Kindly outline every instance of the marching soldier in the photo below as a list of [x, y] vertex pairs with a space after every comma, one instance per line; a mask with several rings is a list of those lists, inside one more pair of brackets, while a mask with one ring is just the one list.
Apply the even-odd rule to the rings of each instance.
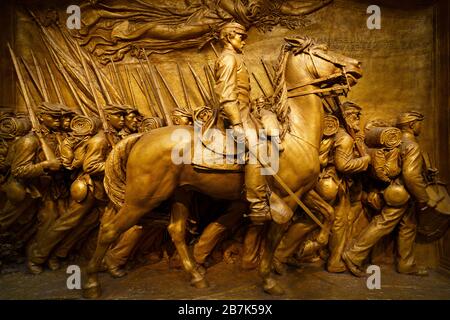
[[30, 131], [31, 125], [28, 119], [23, 114], [11, 112], [3, 112], [0, 118], [0, 158], [1, 192], [5, 194], [2, 197], [2, 201], [0, 213], [0, 232], [8, 230], [10, 226], [16, 222], [23, 214], [27, 212], [29, 216], [33, 216], [35, 212], [31, 208], [31, 204], [36, 201], [27, 195], [26, 191], [20, 183], [11, 175], [10, 171], [11, 159], [14, 152], [10, 151], [15, 142], [21, 137], [25, 135]]
[[[29, 202], [40, 197], [42, 202], [38, 212], [38, 222], [37, 237], [45, 236], [45, 234], [52, 222], [56, 219], [61, 208], [64, 208], [64, 200], [67, 195], [68, 190], [65, 188], [64, 181], [60, 173], [61, 164], [58, 159], [45, 160], [43, 150], [37, 135], [33, 132], [31, 132], [16, 141], [9, 152], [8, 156], [10, 165], [12, 183], [14, 183], [16, 190], [16, 195], [20, 194], [21, 203]], [[47, 103], [42, 103], [37, 109], [37, 117], [40, 124], [40, 130], [44, 140], [53, 152], [57, 154], [59, 148], [56, 133], [60, 130], [61, 122], [61, 110], [53, 104]], [[29, 259], [27, 266], [31, 273], [36, 274], [42, 272], [42, 267]], [[28, 256], [34, 251], [33, 246], [28, 246]]]
[[[96, 134], [95, 127], [93, 123], [91, 132], [87, 133], [88, 137], [84, 139], [71, 136], [67, 136], [65, 142], [67, 154], [64, 154], [62, 158], [66, 165], [72, 162], [69, 168], [79, 170], [78, 176], [71, 186], [71, 194], [67, 209], [56, 219], [50, 225], [45, 235], [36, 236], [33, 247], [29, 254], [29, 262], [35, 265], [42, 265], [47, 259], [50, 269], [55, 270], [59, 268], [59, 263], [58, 256], [63, 258], [67, 251], [62, 249], [56, 250], [55, 254], [50, 256], [54, 248], [67, 236], [69, 232], [78, 226], [86, 215], [93, 211], [96, 205], [101, 205], [101, 202], [105, 200], [103, 187], [104, 165], [109, 149], [109, 145], [104, 132], [100, 131]], [[123, 106], [109, 105], [104, 108], [111, 136], [116, 141], [120, 140], [118, 134], [124, 125], [125, 108]], [[67, 248], [67, 244], [62, 243], [61, 248]], [[73, 154], [69, 151], [73, 148]], [[67, 144], [72, 145], [67, 148]], [[72, 157], [67, 160], [67, 156]]]
[[[105, 264], [107, 269], [111, 276], [118, 278], [122, 277], [127, 274], [123, 267], [126, 263], [129, 257], [142, 235], [142, 226], [136, 225], [126, 231], [112, 247], [108, 251], [105, 257]], [[136, 108], [129, 106], [124, 106], [125, 113], [124, 120], [124, 125], [122, 129], [118, 134], [121, 139], [123, 139], [130, 135], [138, 132], [142, 116]]]
[[104, 110], [109, 129], [110, 136], [112, 136], [114, 143], [118, 143], [121, 139], [120, 132], [124, 129], [125, 123], [125, 118], [127, 114], [127, 107], [123, 105], [109, 105], [104, 108]]
[[342, 257], [347, 266], [354, 275], [361, 276], [366, 275], [360, 268], [374, 245], [384, 236], [392, 232], [397, 225], [399, 225], [397, 247], [398, 258], [397, 263], [397, 270], [401, 273], [424, 276], [428, 274], [426, 269], [417, 266], [414, 255], [414, 246], [417, 223], [414, 209], [412, 205], [414, 199], [418, 208], [435, 207], [436, 203], [435, 199], [430, 199], [426, 191], [426, 184], [422, 175], [423, 163], [421, 151], [416, 138], [420, 133], [422, 121], [425, 117], [418, 112], [413, 111], [399, 114], [396, 126], [402, 130], [402, 142], [400, 148], [402, 167], [400, 183], [392, 184], [384, 191], [385, 204], [380, 215], [375, 216], [358, 238], [351, 248], [345, 251]]
[[[346, 271], [346, 267], [341, 257], [349, 238], [351, 229], [351, 222], [349, 218], [349, 213], [352, 206], [352, 198], [357, 198], [354, 193], [359, 193], [357, 179], [352, 179], [352, 175], [366, 171], [371, 159], [369, 155], [360, 156], [356, 151], [356, 142], [341, 124], [336, 134], [334, 146], [334, 163], [338, 178], [340, 181], [340, 185], [338, 193], [338, 203], [335, 209], [335, 216], [331, 230], [332, 232], [329, 244], [330, 255], [327, 265], [327, 271], [335, 273]], [[355, 132], [360, 132], [360, 118], [361, 108], [357, 105], [351, 102], [345, 102], [343, 105], [343, 118], [348, 127]]]
[[[104, 206], [105, 196], [103, 186], [104, 164], [109, 150], [109, 146], [103, 131], [97, 131], [97, 121], [83, 116], [78, 116], [72, 119], [73, 122], [84, 123], [83, 130], [78, 131], [73, 131], [67, 136], [63, 143], [66, 152], [62, 154], [62, 160], [66, 167], [76, 173], [76, 177], [71, 186], [71, 194], [67, 209], [54, 223], [51, 227], [46, 237], [40, 243], [40, 255], [46, 258], [50, 256], [48, 263], [50, 269], [55, 270], [59, 268], [59, 259], [66, 257], [75, 243], [81, 240], [80, 235], [85, 234], [87, 230], [91, 230], [98, 222], [98, 212], [97, 208]], [[56, 246], [53, 255], [50, 255]]]

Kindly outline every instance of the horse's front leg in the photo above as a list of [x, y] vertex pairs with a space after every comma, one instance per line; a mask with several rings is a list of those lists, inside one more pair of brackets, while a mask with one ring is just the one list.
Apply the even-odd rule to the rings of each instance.
[[284, 294], [283, 288], [279, 285], [277, 280], [273, 277], [272, 270], [272, 265], [276, 248], [277, 248], [287, 228], [288, 224], [278, 224], [272, 221], [270, 224], [268, 232], [266, 238], [264, 251], [261, 259], [259, 271], [260, 275], [263, 279], [263, 287], [264, 291], [272, 295], [280, 295]]
[[191, 254], [186, 243], [185, 236], [186, 238], [186, 225], [189, 214], [190, 198], [191, 194], [181, 190], [175, 192], [171, 210], [171, 220], [168, 229], [170, 235], [180, 257], [184, 268], [192, 276], [191, 280], [191, 284], [197, 288], [207, 288], [209, 285], [204, 275], [204, 270], [198, 267]]

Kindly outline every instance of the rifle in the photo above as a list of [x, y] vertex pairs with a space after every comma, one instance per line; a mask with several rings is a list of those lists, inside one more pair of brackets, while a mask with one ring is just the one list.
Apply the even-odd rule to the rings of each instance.
[[192, 108], [190, 105], [187, 89], [183, 73], [182, 72], [181, 68], [178, 62], [177, 64], [177, 68], [181, 82], [184, 96], [186, 106], [188, 110], [192, 110]]
[[105, 97], [105, 99], [108, 104], [112, 104], [113, 103], [110, 95], [103, 81], [102, 75], [100, 73], [96, 64], [90, 56], [88, 55], [90, 62], [93, 67], [94, 72], [99, 82], [102, 92]]
[[149, 96], [147, 91], [143, 88], [145, 88], [145, 84], [144, 80], [140, 77], [139, 72], [136, 77], [136, 75], [132, 73], [132, 76], [136, 82], [140, 90], [145, 97], [148, 104], [149, 109], [154, 117], [155, 115], [155, 114], [151, 107], [151, 100]]
[[53, 151], [47, 143], [43, 137], [38, 119], [37, 118], [32, 107], [28, 94], [27, 88], [24, 81], [17, 59], [9, 43], [7, 44], [13, 63], [19, 82], [22, 94], [24, 98], [27, 110], [33, 130], [38, 138], [38, 140], [44, 153], [46, 160], [55, 160], [57, 159]]
[[50, 66], [47, 60], [45, 58], [45, 63], [48, 71], [50, 75], [52, 83], [56, 93], [58, 100], [58, 102], [62, 104], [64, 103], [62, 97], [59, 86], [58, 85], [56, 81]]
[[155, 95], [156, 99], [158, 102], [167, 124], [168, 126], [173, 125], [173, 123], [169, 113], [166, 107], [162, 98], [160, 87], [158, 82], [157, 82], [153, 72], [147, 55], [145, 49], [143, 49], [143, 51], [149, 70], [149, 74], [151, 83], [153, 84], [153, 88], [155, 89]]
[[57, 65], [59, 70], [63, 76], [69, 87], [71, 91], [83, 114], [83, 115], [88, 116], [88, 113], [79, 96], [77, 90], [75, 90], [74, 86], [71, 81], [69, 76], [58, 56], [52, 51], [54, 50], [50, 50], [51, 57], [54, 63]]
[[136, 107], [136, 102], [135, 98], [131, 85], [131, 81], [130, 72], [127, 65], [124, 66], [125, 70], [125, 74], [127, 78], [128, 89], [129, 89], [130, 94], [131, 98], [131, 102], [134, 107]]
[[48, 89], [45, 82], [42, 70], [32, 50], [31, 53], [33, 60], [34, 65], [36, 69], [41, 88], [45, 101], [50, 101], [48, 90]]
[[211, 99], [208, 94], [199, 77], [189, 62], [188, 65], [188, 66], [192, 74], [198, 88], [205, 104], [213, 105]]
[[82, 64], [85, 75], [88, 81], [89, 86], [92, 94], [94, 98], [97, 109], [102, 125], [106, 138], [109, 143], [111, 147], [113, 147], [115, 143], [110, 131], [109, 128], [104, 112], [104, 110], [102, 109], [98, 100], [92, 80], [89, 75], [87, 65], [84, 57], [81, 52], [81, 49], [78, 45], [77, 49], [78, 49]]
[[110, 60], [113, 69], [113, 73], [116, 79], [117, 83], [118, 87], [119, 85], [119, 90], [121, 94], [123, 102], [124, 100], [125, 102], [125, 95], [123, 85], [119, 78], [119, 74], [113, 59], [111, 57]]
[[[138, 73], [143, 82], [147, 81], [149, 87], [153, 93], [153, 98], [155, 103], [152, 105], [159, 106], [151, 109], [156, 113], [159, 118], [164, 119], [164, 115], [161, 110], [161, 106], [160, 105], [157, 97], [156, 96], [156, 89], [153, 84], [148, 73], [147, 74], [146, 69], [141, 60], [142, 59], [138, 59], [141, 67], [142, 74], [139, 73], [139, 69], [138, 68]], [[147, 89], [147, 91], [146, 92], [151, 100], [151, 96]]]
[[157, 73], [162, 81], [172, 100], [175, 104], [177, 108], [182, 109], [182, 108], [175, 96], [172, 92], [165, 79], [161, 73], [155, 65], [154, 67]]
[[20, 58], [31, 80], [40, 96], [43, 100], [44, 101], [48, 102], [49, 101], [48, 98], [45, 97], [41, 86], [39, 85], [39, 81], [36, 77], [36, 76], [31, 69], [31, 68], [23, 57]]

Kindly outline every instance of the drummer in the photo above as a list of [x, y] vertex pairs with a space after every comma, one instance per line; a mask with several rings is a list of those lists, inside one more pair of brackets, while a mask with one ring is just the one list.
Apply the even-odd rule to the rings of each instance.
[[423, 163], [421, 152], [417, 139], [421, 131], [421, 127], [424, 116], [416, 110], [399, 114], [397, 121], [397, 126], [402, 132], [402, 142], [400, 146], [402, 167], [401, 180], [404, 184], [391, 185], [390, 192], [384, 191], [384, 199], [386, 203], [382, 210], [380, 215], [375, 216], [368, 226], [362, 232], [354, 244], [342, 254], [342, 258], [351, 272], [357, 276], [364, 276], [365, 272], [361, 270], [362, 264], [369, 254], [371, 249], [381, 238], [390, 233], [399, 225], [397, 238], [397, 249], [398, 253], [397, 266], [397, 271], [401, 273], [422, 276], [428, 275], [427, 269], [416, 265], [414, 253], [414, 246], [417, 228], [416, 215], [413, 205], [415, 201], [418, 208], [422, 210], [428, 207], [435, 207], [437, 203], [435, 199], [430, 198], [426, 191], [426, 183], [422, 174]]

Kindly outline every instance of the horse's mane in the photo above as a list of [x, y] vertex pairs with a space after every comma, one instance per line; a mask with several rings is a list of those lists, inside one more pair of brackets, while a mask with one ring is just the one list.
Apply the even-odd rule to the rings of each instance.
[[289, 129], [289, 117], [290, 109], [288, 101], [288, 93], [285, 78], [285, 73], [288, 57], [291, 52], [295, 55], [299, 54], [306, 50], [322, 49], [324, 45], [317, 45], [314, 40], [306, 36], [300, 36], [293, 38], [285, 38], [286, 43], [284, 43], [281, 47], [280, 53], [277, 60], [276, 72], [274, 80], [273, 108], [282, 127], [282, 137]]

